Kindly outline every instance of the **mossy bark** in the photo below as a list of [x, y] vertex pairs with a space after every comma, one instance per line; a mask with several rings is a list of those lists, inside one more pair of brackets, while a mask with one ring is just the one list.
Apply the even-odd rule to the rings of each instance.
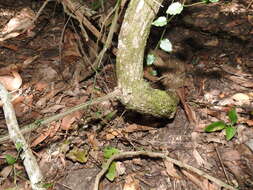
[[122, 95], [120, 98], [121, 102], [128, 108], [139, 112], [152, 115], [158, 117], [162, 117], [173, 118], [179, 100], [175, 94], [151, 88], [148, 83], [143, 80], [143, 58], [147, 40], [150, 30], [151, 24], [159, 8], [159, 3], [163, 0], [131, 0], [128, 6], [121, 29], [119, 37], [117, 59], [116, 64], [116, 68], [118, 83], [118, 87], [122, 90]]

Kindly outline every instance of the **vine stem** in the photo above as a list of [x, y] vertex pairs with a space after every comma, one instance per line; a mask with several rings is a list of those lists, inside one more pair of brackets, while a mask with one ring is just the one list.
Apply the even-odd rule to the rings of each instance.
[[114, 155], [109, 159], [107, 161], [103, 167], [103, 168], [96, 176], [94, 185], [93, 190], [98, 190], [99, 188], [99, 183], [101, 179], [107, 171], [113, 161], [123, 159], [136, 157], [143, 156], [147, 156], [153, 158], [158, 158], [163, 159], [176, 165], [182, 168], [184, 168], [198, 174], [199, 175], [213, 182], [222, 187], [226, 188], [230, 190], [238, 190], [232, 186], [231, 186], [216, 178], [211, 176], [208, 174], [196, 168], [177, 160], [170, 157], [165, 153], [161, 153], [145, 151], [130, 151], [128, 152], [124, 152], [117, 154]]

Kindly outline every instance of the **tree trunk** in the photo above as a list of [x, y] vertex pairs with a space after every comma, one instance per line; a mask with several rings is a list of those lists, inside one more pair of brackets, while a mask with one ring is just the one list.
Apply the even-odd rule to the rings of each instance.
[[173, 118], [174, 116], [178, 102], [178, 98], [175, 94], [151, 88], [148, 83], [143, 80], [143, 60], [146, 43], [150, 30], [151, 24], [159, 8], [158, 2], [159, 4], [162, 0], [132, 0], [128, 6], [121, 29], [118, 42], [118, 48], [116, 64], [116, 71], [118, 82], [118, 87], [122, 90], [122, 95], [120, 98], [121, 102], [128, 108], [139, 112], [159, 117]]

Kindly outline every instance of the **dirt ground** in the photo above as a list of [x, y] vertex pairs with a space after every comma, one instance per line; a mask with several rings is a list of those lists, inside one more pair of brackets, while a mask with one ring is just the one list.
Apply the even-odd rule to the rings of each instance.
[[[159, 50], [153, 50], [162, 33], [161, 29], [153, 27], [147, 45], [147, 52], [152, 51], [160, 58], [154, 65], [144, 67], [144, 76], [154, 88], [177, 91], [181, 101], [174, 119], [170, 120], [154, 118], [127, 110], [116, 100], [108, 100], [67, 115], [46, 125], [39, 125], [25, 134], [26, 139], [32, 148], [47, 183], [51, 185], [48, 189], [65, 190], [92, 190], [96, 176], [105, 161], [103, 150], [107, 147], [114, 147], [122, 152], [144, 150], [156, 152], [166, 152], [169, 156], [202, 170], [206, 173], [242, 190], [253, 190], [253, 47], [252, 28], [253, 7], [249, 1], [233, 1], [187, 8], [183, 14], [173, 19], [167, 27], [165, 35], [172, 42], [174, 49], [170, 55]], [[91, 32], [87, 31], [88, 41], [84, 38], [76, 20], [65, 14], [61, 4], [52, 1], [45, 8], [33, 27], [17, 36], [0, 42], [0, 76], [12, 76], [11, 72], [16, 71], [22, 79], [22, 86], [13, 94], [18, 96], [13, 102], [18, 122], [21, 128], [37, 120], [52, 116], [66, 111], [77, 105], [103, 96], [114, 90], [117, 85], [115, 71], [115, 56], [110, 49], [104, 57], [100, 69], [93, 73], [92, 65], [102, 45], [96, 41]], [[221, 188], [205, 178], [185, 169], [174, 166], [161, 160], [143, 156], [119, 160], [116, 163], [117, 176], [113, 182], [104, 177], [100, 183], [100, 190], [181, 190], [213, 190]], [[20, 159], [12, 165], [6, 163], [5, 155], [19, 156], [10, 140], [0, 141], [0, 190], [11, 189], [31, 189], [27, 175]], [[24, 23], [32, 19], [43, 3], [43, 1], [20, 0], [22, 1], [7, 0], [0, 3], [0, 27], [2, 32], [7, 25], [8, 21], [25, 8], [25, 14], [21, 16]], [[204, 133], [204, 128], [213, 122], [222, 120], [228, 122], [227, 112], [235, 107], [239, 118], [236, 126], [237, 134], [229, 141], [225, 140], [225, 132]], [[101, 27], [101, 22], [111, 10], [113, 1], [108, 1], [93, 22], [96, 27]], [[0, 135], [8, 134], [3, 109], [0, 107]], [[117, 47], [116, 34], [112, 46]], [[211, 12], [213, 16], [207, 16]]]

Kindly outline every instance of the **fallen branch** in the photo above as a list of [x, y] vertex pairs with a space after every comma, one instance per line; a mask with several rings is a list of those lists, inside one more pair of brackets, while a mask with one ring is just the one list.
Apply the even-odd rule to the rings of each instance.
[[93, 190], [98, 190], [99, 184], [99, 183], [101, 179], [107, 171], [113, 161], [122, 159], [135, 157], [142, 156], [147, 156], [153, 158], [158, 158], [165, 159], [170, 162], [182, 168], [184, 168], [196, 173], [201, 176], [213, 182], [222, 187], [232, 190], [237, 190], [237, 189], [229, 185], [218, 179], [213, 177], [202, 171], [189, 165], [182, 162], [169, 157], [164, 153], [159, 153], [144, 151], [132, 151], [128, 152], [123, 152], [115, 155], [110, 158], [103, 167], [103, 169], [97, 174], [94, 185]]
[[12, 104], [11, 103], [10, 96], [8, 92], [2, 84], [0, 82], [0, 97], [3, 103], [3, 108], [6, 121], [11, 140], [22, 149], [22, 151], [20, 155], [21, 159], [22, 160], [31, 183], [32, 189], [35, 190], [46, 190], [46, 189], [42, 187], [43, 177], [39, 167], [37, 163], [36, 159], [33, 154], [21, 132], [18, 125], [14, 109]]
[[[116, 97], [120, 95], [121, 91], [117, 89], [103, 97], [92, 100], [76, 106], [71, 108], [68, 110], [62, 113], [57, 114], [47, 118], [43, 119], [36, 120], [36, 121], [23, 127], [20, 132], [20, 133], [24, 134], [36, 129], [41, 126], [46, 125], [52, 122], [60, 119], [67, 115], [79, 110], [81, 110], [86, 108], [89, 106], [100, 103], [109, 99], [115, 98]], [[10, 139], [10, 137], [9, 135], [5, 135], [5, 136], [0, 137], [0, 143], [1, 143]]]

